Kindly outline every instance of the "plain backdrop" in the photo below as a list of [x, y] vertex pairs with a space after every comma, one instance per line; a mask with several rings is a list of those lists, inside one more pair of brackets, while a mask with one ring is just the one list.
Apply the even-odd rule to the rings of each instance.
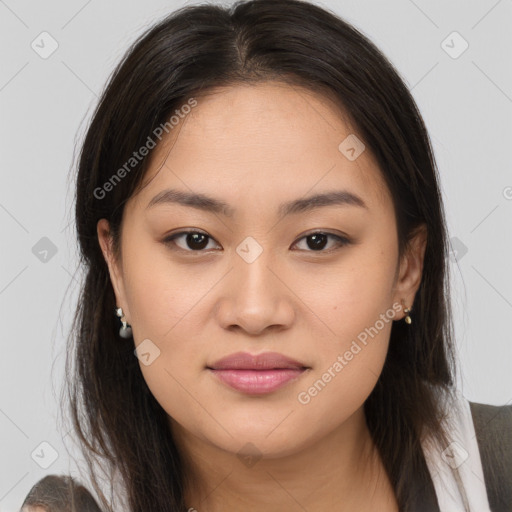
[[[127, 48], [149, 24], [188, 2], [156, 0], [66, 0], [33, 1], [23, 0], [0, 0], [0, 146], [1, 150], [0, 223], [2, 234], [0, 281], [1, 343], [0, 370], [0, 512], [17, 511], [30, 487], [47, 473], [74, 473], [71, 437], [58, 420], [58, 402], [64, 367], [65, 344], [77, 295], [77, 256], [73, 218], [72, 158], [76, 142], [80, 141], [93, 108], [107, 78]], [[326, 0], [318, 4], [333, 10], [366, 34], [394, 64], [410, 88], [429, 130], [440, 172], [453, 253], [450, 259], [457, 345], [460, 368], [459, 388], [469, 400], [499, 405], [512, 401], [512, 337], [509, 330], [512, 313], [512, 172], [510, 150], [512, 139], [512, 2], [508, 0], [449, 1], [441, 0], [394, 0], [386, 1]]]

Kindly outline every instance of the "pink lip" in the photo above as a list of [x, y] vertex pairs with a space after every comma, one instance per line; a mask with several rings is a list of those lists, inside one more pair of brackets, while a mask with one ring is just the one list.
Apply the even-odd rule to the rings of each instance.
[[299, 362], [274, 352], [269, 352], [257, 355], [242, 352], [238, 352], [220, 360], [207, 368], [223, 382], [233, 388], [248, 394], [264, 394], [277, 390], [289, 382], [298, 378], [308, 367]]

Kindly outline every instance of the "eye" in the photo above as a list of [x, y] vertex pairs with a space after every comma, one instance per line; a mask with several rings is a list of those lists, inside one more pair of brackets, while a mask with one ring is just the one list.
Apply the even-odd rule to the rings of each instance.
[[[331, 233], [319, 231], [310, 233], [303, 237], [298, 240], [306, 240], [306, 246], [314, 252], [330, 252], [337, 249], [350, 244], [351, 242], [347, 237], [338, 235]], [[332, 247], [327, 250], [323, 250], [328, 243], [328, 238], [334, 239], [336, 243], [334, 248]], [[306, 249], [304, 249], [308, 252], [312, 252]], [[295, 245], [299, 242], [297, 242], [293, 245]]]
[[[164, 239], [163, 243], [170, 246], [177, 246], [178, 248], [187, 252], [203, 252], [208, 246], [208, 240], [215, 240], [205, 233], [200, 231], [182, 231]], [[351, 240], [346, 237], [326, 232], [318, 231], [305, 235], [298, 240], [307, 240], [306, 245], [311, 251], [307, 249], [300, 249], [309, 252], [329, 252], [350, 244]], [[324, 249], [328, 243], [329, 238], [335, 239], [335, 246], [325, 250]], [[177, 240], [181, 240], [181, 244], [176, 242]], [[292, 247], [298, 244], [296, 241]], [[170, 247], [173, 249], [176, 247]]]
[[[163, 242], [167, 245], [177, 245], [181, 249], [185, 251], [192, 252], [204, 252], [203, 250], [208, 244], [208, 239], [214, 240], [210, 236], [205, 233], [198, 231], [183, 231], [166, 238]], [[175, 242], [175, 240], [181, 239], [185, 246], [185, 247]]]

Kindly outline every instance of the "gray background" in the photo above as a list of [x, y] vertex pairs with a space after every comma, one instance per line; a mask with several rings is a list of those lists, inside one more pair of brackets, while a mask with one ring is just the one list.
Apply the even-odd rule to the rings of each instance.
[[[72, 221], [73, 190], [70, 172], [75, 144], [80, 138], [106, 79], [130, 43], [144, 30], [148, 23], [189, 2], [149, 0], [142, 1], [56, 0], [44, 2], [21, 0], [0, 0], [1, 67], [0, 72], [0, 136], [1, 158], [0, 221], [2, 236], [0, 283], [0, 303], [2, 335], [0, 366], [0, 512], [17, 511], [30, 487], [47, 473], [78, 473], [69, 426], [61, 423], [57, 403], [63, 372], [66, 339], [77, 294], [77, 262]], [[365, 33], [391, 60], [411, 88], [430, 132], [440, 172], [453, 251], [451, 262], [457, 345], [460, 363], [459, 388], [472, 401], [501, 405], [512, 401], [512, 339], [509, 326], [512, 315], [512, 177], [510, 156], [512, 100], [512, 4], [511, 0], [454, 1], [396, 0], [386, 2], [348, 0], [316, 2], [332, 9]], [[44, 59], [37, 53], [51, 50], [51, 38], [39, 35], [46, 30], [59, 45], [55, 52]], [[470, 46], [458, 56], [465, 40]]]

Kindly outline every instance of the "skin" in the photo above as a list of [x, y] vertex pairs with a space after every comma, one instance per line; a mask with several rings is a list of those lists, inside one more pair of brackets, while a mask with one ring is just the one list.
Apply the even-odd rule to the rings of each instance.
[[[121, 260], [113, 258], [107, 220], [98, 221], [98, 238], [109, 269], [117, 301], [132, 328], [136, 346], [148, 338], [162, 353], [149, 365], [140, 368], [152, 393], [168, 415], [174, 438], [186, 461], [186, 504], [199, 512], [229, 510], [266, 511], [398, 511], [395, 496], [367, 427], [362, 407], [382, 371], [393, 321], [404, 321], [401, 301], [410, 306], [420, 284], [426, 240], [426, 230], [419, 231], [403, 259], [399, 261], [395, 214], [391, 198], [368, 146], [354, 162], [346, 158], [337, 147], [353, 130], [335, 104], [326, 98], [298, 87], [271, 81], [256, 85], [242, 85], [210, 91], [153, 152], [143, 188], [126, 203], [122, 227]], [[297, 360], [310, 368], [298, 379], [267, 395], [251, 396], [227, 387], [205, 367], [238, 350], [257, 354], [273, 350]], [[222, 199], [237, 211], [232, 218], [170, 203], [145, 209], [153, 196], [167, 188], [204, 193]], [[342, 188], [360, 196], [368, 207], [330, 206], [279, 218], [277, 208], [282, 202]], [[396, 313], [362, 349], [306, 404], [298, 402], [298, 393], [306, 391], [348, 350], [356, 337], [390, 310]], [[207, 245], [200, 254], [183, 236], [166, 246], [165, 237], [192, 228], [208, 233]], [[305, 238], [312, 230], [348, 236], [354, 243], [342, 246], [329, 236], [319, 251]], [[264, 251], [250, 264], [235, 251], [247, 236], [253, 237]], [[236, 455], [250, 442], [260, 459], [250, 466]]]

